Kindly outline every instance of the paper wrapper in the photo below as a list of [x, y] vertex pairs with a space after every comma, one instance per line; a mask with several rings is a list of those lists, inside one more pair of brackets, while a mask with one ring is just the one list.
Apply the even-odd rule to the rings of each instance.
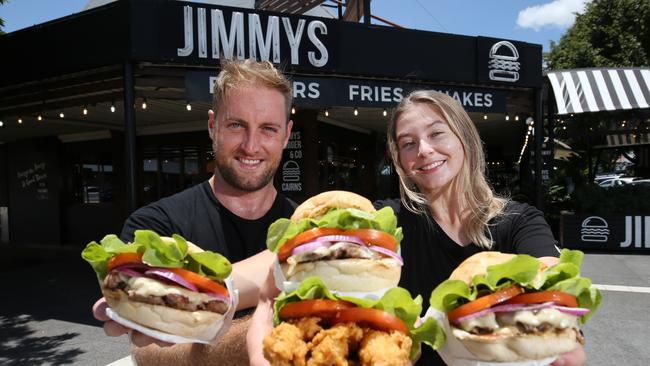
[[513, 362], [492, 362], [479, 360], [470, 352], [466, 349], [464, 345], [453, 336], [446, 314], [430, 307], [425, 314], [422, 321], [429, 317], [434, 318], [437, 322], [443, 326], [447, 338], [444, 346], [437, 350], [441, 357], [448, 366], [546, 366], [552, 363], [558, 357], [556, 356], [537, 360], [533, 360]]
[[191, 343], [216, 344], [221, 337], [223, 337], [230, 327], [238, 302], [238, 291], [234, 288], [232, 276], [230, 276], [224, 280], [230, 295], [230, 303], [227, 311], [222, 317], [203, 332], [199, 338], [190, 338], [171, 334], [146, 327], [122, 317], [110, 308], [105, 309], [107, 316], [116, 322], [124, 326], [138, 331], [148, 336], [164, 342], [179, 344], [180, 343]]
[[[285, 278], [276, 255], [273, 267], [273, 272], [275, 285], [280, 291], [291, 292], [297, 289], [301, 282], [289, 281]], [[339, 291], [329, 289], [331, 293], [341, 296], [345, 296], [377, 300], [383, 296], [385, 292], [391, 287], [371, 292], [361, 292]]]

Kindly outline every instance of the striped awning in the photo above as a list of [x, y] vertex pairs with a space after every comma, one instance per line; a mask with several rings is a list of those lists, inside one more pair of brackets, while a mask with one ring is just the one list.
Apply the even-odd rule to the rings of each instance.
[[584, 69], [553, 71], [546, 74], [552, 87], [557, 105], [557, 113], [561, 115], [575, 113], [621, 110], [644, 108], [650, 108], [650, 68], [595, 68], [593, 69]]

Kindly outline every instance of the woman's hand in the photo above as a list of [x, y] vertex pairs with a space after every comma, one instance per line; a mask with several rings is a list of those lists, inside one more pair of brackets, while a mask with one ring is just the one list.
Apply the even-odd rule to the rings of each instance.
[[265, 282], [260, 290], [260, 295], [257, 307], [252, 317], [246, 340], [250, 364], [256, 366], [270, 366], [269, 362], [264, 358], [263, 351], [263, 339], [273, 328], [273, 299], [279, 294], [279, 290], [275, 286], [272, 270], [270, 269]]
[[163, 347], [172, 345], [169, 343], [160, 341], [145, 335], [137, 331], [123, 326], [109, 318], [106, 314], [106, 310], [108, 307], [106, 300], [102, 297], [92, 307], [94, 317], [98, 320], [104, 322], [103, 328], [107, 336], [116, 337], [126, 334], [129, 334], [131, 343], [138, 347], [143, 347], [152, 344], [156, 344]]

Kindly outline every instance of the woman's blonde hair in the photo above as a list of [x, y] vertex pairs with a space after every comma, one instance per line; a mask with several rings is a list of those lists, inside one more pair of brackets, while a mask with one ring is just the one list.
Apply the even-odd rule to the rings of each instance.
[[406, 208], [418, 214], [426, 214], [428, 207], [428, 201], [411, 180], [400, 164], [400, 155], [396, 137], [396, 125], [403, 113], [418, 104], [424, 104], [432, 107], [446, 120], [451, 130], [459, 139], [463, 147], [465, 157], [460, 173], [453, 179], [452, 184], [458, 192], [462, 192], [458, 198], [461, 212], [469, 211], [468, 224], [464, 226], [464, 230], [473, 243], [484, 248], [491, 248], [492, 240], [488, 237], [489, 233], [488, 226], [490, 220], [503, 213], [507, 199], [496, 196], [487, 182], [485, 175], [485, 160], [482, 142], [474, 124], [462, 106], [454, 99], [443, 93], [427, 90], [419, 90], [411, 93], [403, 99], [393, 112], [388, 125], [388, 146], [397, 172], [399, 176], [401, 200]]
[[278, 91], [283, 94], [285, 101], [286, 120], [290, 120], [290, 113], [292, 102], [292, 90], [290, 81], [269, 61], [257, 61], [254, 59], [247, 59], [243, 60], [224, 60], [221, 64], [221, 71], [214, 86], [214, 91], [213, 110], [216, 115], [228, 91], [234, 88], [245, 85], [261, 85]]

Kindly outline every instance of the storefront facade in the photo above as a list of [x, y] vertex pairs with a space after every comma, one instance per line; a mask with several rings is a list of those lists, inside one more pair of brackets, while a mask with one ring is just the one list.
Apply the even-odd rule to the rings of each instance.
[[483, 37], [470, 37], [345, 22], [336, 20], [174, 1], [151, 0], [118, 2], [0, 37], [0, 47], [7, 56], [0, 61], [3, 75], [0, 81], [0, 141], [0, 207], [7, 207], [7, 224], [2, 229], [11, 243], [69, 244], [78, 245], [119, 230], [125, 217], [133, 209], [208, 179], [212, 170], [211, 144], [206, 131], [206, 113], [211, 104], [211, 87], [218, 72], [221, 58], [254, 58], [270, 60], [291, 76], [294, 92], [294, 129], [275, 181], [279, 190], [298, 201], [326, 189], [349, 189], [374, 199], [397, 196], [396, 178], [385, 149], [385, 127], [389, 112], [411, 89], [434, 89], [450, 94], [466, 107], [484, 139], [492, 183], [499, 189], [534, 185], [528, 163], [516, 167], [528, 126], [523, 121], [541, 114], [541, 45]]

